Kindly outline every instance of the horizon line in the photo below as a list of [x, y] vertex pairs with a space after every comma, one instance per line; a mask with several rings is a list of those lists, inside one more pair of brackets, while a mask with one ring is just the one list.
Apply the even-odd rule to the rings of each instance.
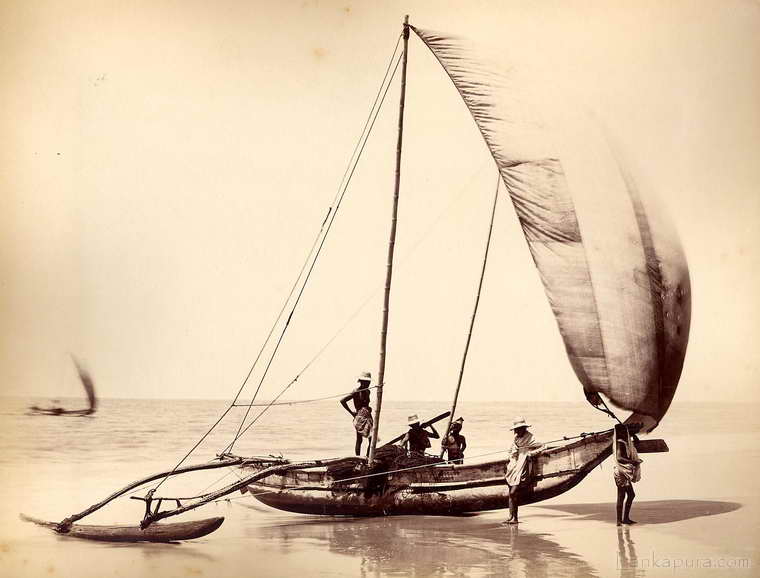
[[[213, 397], [120, 397], [104, 396], [98, 397], [98, 401], [107, 400], [130, 400], [203, 401], [230, 401], [229, 398]], [[474, 400], [460, 401], [460, 403], [490, 403], [494, 402], [505, 403], [530, 403], [559, 404], [574, 403], [581, 404], [588, 403], [581, 399], [573, 400], [565, 399], [553, 400], [525, 399], [513, 400], [491, 399], [478, 399]], [[0, 393], [0, 399], [44, 399], [77, 400], [84, 398], [77, 396], [22, 395]], [[740, 404], [749, 403], [760, 404], [760, 399], [738, 399], [734, 400], [682, 400], [677, 404], [701, 404], [705, 403], [716, 404]], [[425, 403], [443, 402], [450, 404], [451, 399], [391, 399], [386, 401], [394, 402]], [[305, 405], [305, 400], [279, 401], [279, 405]], [[334, 402], [337, 400], [316, 400], [310, 403]], [[274, 400], [261, 400], [259, 404], [267, 403]], [[250, 400], [237, 400], [243, 403]]]

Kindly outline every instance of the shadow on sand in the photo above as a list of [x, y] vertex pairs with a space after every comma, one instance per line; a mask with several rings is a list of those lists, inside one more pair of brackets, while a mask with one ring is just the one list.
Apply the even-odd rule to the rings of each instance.
[[[649, 524], [659, 524], [682, 521], [701, 517], [717, 515], [734, 511], [742, 507], [742, 504], [734, 502], [696, 500], [658, 500], [656, 501], [635, 501], [631, 513], [631, 517], [640, 523]], [[576, 520], [591, 520], [615, 523], [615, 502], [599, 503], [548, 505], [536, 506], [542, 509], [558, 511], [574, 515]]]
[[487, 576], [594, 576], [599, 574], [583, 558], [549, 538], [548, 534], [532, 532], [523, 528], [502, 526], [491, 518], [467, 517], [466, 521], [461, 517], [398, 516], [386, 518], [313, 518], [297, 521], [292, 519], [249, 528], [248, 535], [255, 534], [255, 538], [278, 542], [284, 553], [319, 544], [335, 553], [360, 559], [361, 575], [369, 575], [402, 573], [406, 575], [421, 576], [448, 574], [460, 576], [474, 573]]

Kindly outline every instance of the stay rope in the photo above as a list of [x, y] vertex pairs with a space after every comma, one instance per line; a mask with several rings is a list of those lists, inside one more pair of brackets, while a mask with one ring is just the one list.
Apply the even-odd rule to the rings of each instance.
[[[334, 399], [341, 398], [354, 393], [354, 390], [348, 392], [316, 398], [301, 400], [294, 400], [290, 401], [247, 404], [235, 404], [234, 407], [258, 407], [281, 406], [286, 406], [303, 404], [317, 402]], [[366, 387], [365, 389], [376, 389], [377, 386]]]
[[[294, 304], [266, 366], [251, 402], [253, 403], [269, 370], [283, 339], [317, 262], [320, 254], [334, 222], [360, 158], [368, 141], [369, 136], [377, 118], [399, 64], [400, 58], [396, 61], [396, 66], [391, 67], [397, 51], [394, 50], [378, 94], [383, 93], [378, 102], [378, 98], [376, 97], [368, 122], [360, 138], [361, 145], [352, 159], [353, 163], [344, 183], [342, 188], [339, 192], [335, 208], [328, 217], [329, 221], [320, 242], [314, 257], [295, 300]], [[231, 451], [237, 441], [246, 430], [241, 431], [250, 412], [250, 406], [244, 416], [233, 439], [228, 446], [227, 451]], [[290, 385], [298, 379], [300, 374], [293, 379]], [[392, 67], [392, 73], [387, 76]]]
[[[288, 384], [284, 386], [280, 396], [295, 383], [299, 378], [332, 344], [377, 295], [380, 290], [385, 286], [380, 282], [368, 296], [354, 311], [321, 348], [317, 352]], [[484, 167], [479, 167], [468, 180], [459, 192], [439, 214], [426, 230], [417, 239], [399, 261], [399, 268], [403, 268], [404, 264], [435, 228], [443, 218], [468, 190], [471, 183]], [[263, 411], [242, 431], [235, 441], [244, 435], [248, 430], [261, 416], [268, 407]], [[286, 404], [273, 404], [277, 406]], [[483, 164], [490, 164], [490, 158], [488, 163]], [[281, 397], [277, 396], [275, 400]]]
[[[295, 281], [256, 358], [232, 401], [215, 422], [177, 463], [152, 489], [157, 490], [187, 459], [203, 442], [223, 420], [235, 405], [246, 385], [283, 314], [297, 287], [310, 260], [311, 264], [300, 291], [268, 363], [262, 378], [252, 399], [254, 401], [287, 328], [317, 260], [350, 182], [386, 95], [392, 79], [396, 72], [400, 59], [397, 54], [401, 36], [399, 35], [381, 84], [371, 108], [364, 128], [351, 156], [336, 196], [337, 200], [330, 208]], [[245, 422], [246, 415], [241, 422], [236, 435], [231, 443], [230, 448], [239, 437], [240, 430]], [[314, 251], [321, 236], [321, 240], [313, 258]], [[393, 71], [389, 80], [388, 75], [392, 67]], [[395, 67], [392, 63], [396, 60]]]
[[448, 444], [451, 427], [454, 419], [460, 390], [464, 374], [468, 354], [479, 306], [491, 243], [493, 229], [501, 181], [501, 175], [497, 172], [497, 182], [493, 200], [487, 237], [479, 280], [473, 309], [457, 382], [450, 412], [444, 432], [444, 442], [441, 447], [440, 455], [441, 459], [447, 450], [444, 444]]
[[[273, 332], [274, 328], [281, 318], [282, 313], [297, 287], [297, 283], [306, 267], [321, 235], [325, 225], [333, 212], [333, 204], [336, 208], [336, 212], [352, 176], [362, 151], [369, 135], [367, 130], [370, 123], [374, 124], [373, 115], [375, 119], [379, 111], [378, 102], [382, 92], [384, 98], [383, 88], [386, 84], [391, 65], [396, 56], [401, 37], [399, 34], [391, 57], [379, 89], [371, 106], [370, 111], [360, 134], [360, 137], [353, 150], [348, 163], [342, 177], [332, 205], [329, 207], [321, 228], [313, 243], [312, 247], [286, 300], [262, 348], [267, 344]], [[255, 400], [260, 389], [261, 385], [261, 380], [252, 398]], [[258, 360], [258, 355], [254, 365]], [[350, 177], [349, 170], [351, 171]]]

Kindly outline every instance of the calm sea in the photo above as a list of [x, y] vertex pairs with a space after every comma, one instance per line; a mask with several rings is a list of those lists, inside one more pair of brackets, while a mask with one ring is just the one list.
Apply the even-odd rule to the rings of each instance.
[[[20, 461], [44, 464], [94, 462], [150, 462], [170, 466], [195, 444], [224, 411], [228, 402], [215, 400], [156, 400], [104, 399], [94, 417], [55, 417], [26, 415], [26, 408], [31, 404], [45, 405], [48, 400], [4, 398], [1, 411], [0, 464], [16, 464]], [[354, 436], [350, 417], [335, 400], [307, 404], [271, 407], [236, 444], [234, 452], [243, 455], [282, 455], [300, 458], [332, 457], [351, 454]], [[460, 404], [457, 414], [465, 419], [463, 433], [468, 439], [468, 457], [505, 449], [510, 443], [509, 427], [514, 416], [523, 416], [533, 424], [533, 433], [541, 442], [611, 427], [611, 420], [585, 403], [531, 403], [483, 402]], [[656, 431], [661, 436], [680, 436], [692, 433], [728, 433], [740, 428], [747, 433], [760, 431], [756, 410], [747, 405], [710, 403], [676, 403]], [[424, 420], [449, 409], [444, 402], [401, 402], [385, 401], [380, 439], [389, 439], [405, 431], [407, 416], [415, 412]], [[195, 460], [211, 459], [232, 440], [246, 409], [236, 407], [193, 454]], [[85, 405], [82, 399], [63, 399], [60, 404], [73, 409]], [[254, 417], [263, 409], [255, 406], [250, 415]]]

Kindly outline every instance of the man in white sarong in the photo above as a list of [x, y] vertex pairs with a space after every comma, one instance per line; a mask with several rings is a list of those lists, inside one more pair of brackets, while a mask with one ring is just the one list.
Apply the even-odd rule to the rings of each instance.
[[[617, 489], [617, 498], [616, 513], [617, 525], [635, 523], [630, 517], [630, 511], [635, 494], [632, 484], [639, 481], [641, 477], [641, 461], [638, 457], [634, 442], [627, 427], [622, 424], [617, 424], [614, 429], [613, 440], [613, 455], [614, 459], [613, 476]], [[624, 506], [624, 501], [627, 496]]]
[[509, 459], [506, 465], [505, 477], [509, 493], [509, 507], [510, 517], [504, 523], [513, 524], [518, 524], [518, 506], [516, 498], [516, 493], [519, 486], [526, 481], [527, 475], [528, 458], [542, 448], [542, 444], [534, 439], [532, 434], [528, 430], [529, 425], [522, 416], [514, 419], [513, 425], [510, 429], [514, 432], [514, 440], [509, 452]]

